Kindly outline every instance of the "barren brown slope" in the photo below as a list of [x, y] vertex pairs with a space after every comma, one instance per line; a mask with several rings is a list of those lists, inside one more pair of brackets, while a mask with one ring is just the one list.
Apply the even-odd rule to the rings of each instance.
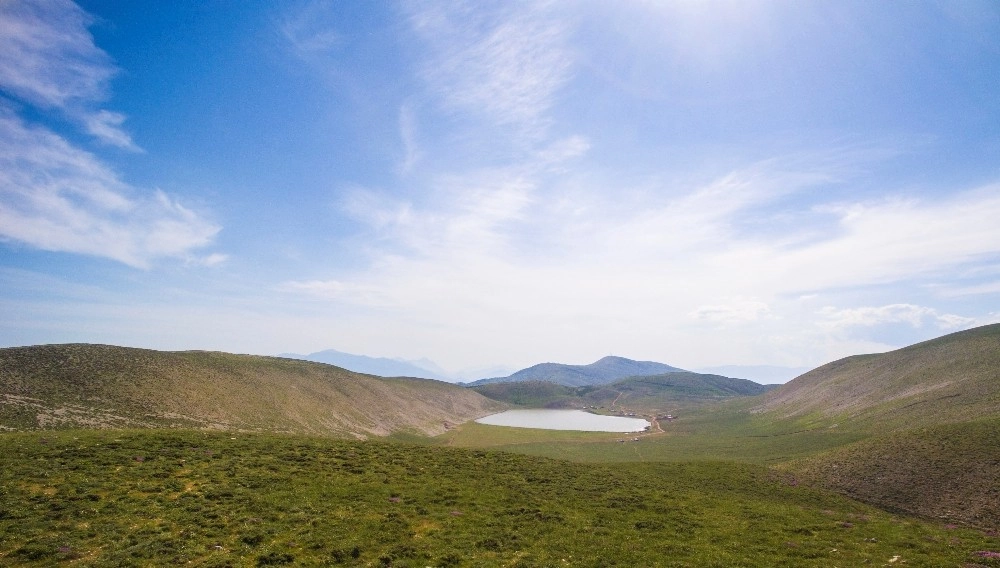
[[278, 358], [211, 352], [166, 352], [101, 345], [69, 344], [0, 349], [0, 428], [97, 427], [193, 427], [256, 430], [359, 437], [387, 435], [396, 432], [441, 433], [446, 427], [495, 412], [501, 405], [465, 388], [438, 381], [400, 378], [388, 379], [359, 374], [325, 364]]
[[1000, 323], [953, 334], [883, 354], [853, 356], [819, 367], [764, 395], [753, 411], [772, 414], [776, 418], [812, 417], [857, 421], [880, 430], [912, 427], [973, 420], [988, 416], [1000, 416]]

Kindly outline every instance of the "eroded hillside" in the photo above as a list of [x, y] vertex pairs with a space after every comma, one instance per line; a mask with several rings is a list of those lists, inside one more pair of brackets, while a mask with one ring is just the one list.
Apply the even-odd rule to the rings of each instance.
[[166, 352], [101, 345], [73, 344], [0, 349], [0, 427], [8, 429], [77, 427], [120, 428], [177, 427], [282, 432], [360, 437], [389, 435], [400, 431], [433, 435], [444, 431], [450, 426], [491, 413], [503, 406], [467, 389], [438, 381], [402, 378], [388, 379], [354, 373], [330, 365], [278, 358], [210, 352]]

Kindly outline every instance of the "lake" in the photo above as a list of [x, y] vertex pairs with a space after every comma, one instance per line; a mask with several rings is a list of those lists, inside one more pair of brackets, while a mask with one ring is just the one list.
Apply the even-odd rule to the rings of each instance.
[[643, 418], [598, 415], [579, 410], [531, 409], [526, 410], [511, 410], [481, 418], [474, 422], [489, 425], [544, 429], [607, 432], [635, 432], [642, 431], [651, 424]]

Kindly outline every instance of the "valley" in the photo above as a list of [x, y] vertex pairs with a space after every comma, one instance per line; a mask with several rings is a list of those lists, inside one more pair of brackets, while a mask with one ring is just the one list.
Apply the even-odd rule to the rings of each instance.
[[[106, 346], [66, 345], [0, 349], [2, 492], [0, 499], [0, 564], [73, 563], [98, 566], [179, 562], [205, 566], [323, 565], [440, 566], [827, 566], [831, 565], [1000, 566], [1000, 403], [1000, 325], [965, 331], [888, 353], [836, 360], [779, 387], [679, 370], [581, 386], [542, 381], [492, 382], [466, 387], [431, 380], [375, 377], [312, 362], [205, 352], [158, 352]], [[655, 421], [651, 430], [633, 435], [488, 426], [472, 420], [510, 408], [574, 408], [612, 415], [633, 414]]]

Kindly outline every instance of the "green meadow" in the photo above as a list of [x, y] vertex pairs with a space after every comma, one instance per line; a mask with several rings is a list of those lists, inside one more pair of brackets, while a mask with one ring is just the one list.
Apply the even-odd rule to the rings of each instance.
[[794, 477], [757, 464], [728, 461], [701, 461], [588, 464], [503, 452], [381, 441], [350, 441], [311, 437], [168, 430], [118, 431], [67, 430], [0, 435], [0, 564], [111, 566], [167, 565], [218, 566], [685, 566], [1000, 566], [1000, 560], [983, 556], [1000, 548], [994, 533], [891, 514], [830, 492], [799, 484]]
[[716, 407], [693, 410], [673, 421], [660, 420], [662, 432], [627, 434], [540, 430], [522, 428], [486, 426], [471, 421], [434, 439], [440, 443], [456, 447], [487, 448], [586, 462], [683, 461], [707, 459], [728, 460], [761, 464], [779, 463], [808, 456], [869, 437], [869, 432], [843, 428], [833, 424], [808, 421], [776, 421], [767, 416], [756, 416], [743, 411], [748, 403], [735, 401]]

